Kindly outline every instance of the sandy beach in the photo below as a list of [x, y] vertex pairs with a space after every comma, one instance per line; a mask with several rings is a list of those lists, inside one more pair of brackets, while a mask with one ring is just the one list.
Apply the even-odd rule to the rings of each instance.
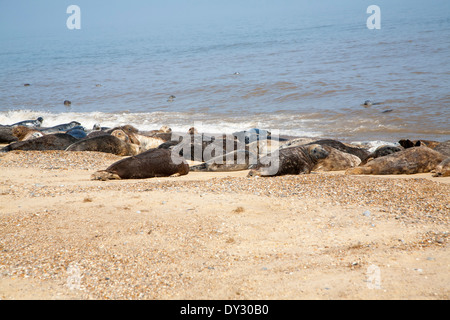
[[450, 178], [433, 178], [431, 173], [406, 176], [349, 176], [336, 172], [266, 178], [247, 178], [247, 171], [215, 173], [192, 172], [182, 177], [113, 181], [91, 181], [91, 174], [108, 166], [121, 158], [110, 154], [90, 152], [36, 151], [15, 151], [0, 155], [0, 299], [246, 299], [450, 299], [449, 215], [450, 209]]

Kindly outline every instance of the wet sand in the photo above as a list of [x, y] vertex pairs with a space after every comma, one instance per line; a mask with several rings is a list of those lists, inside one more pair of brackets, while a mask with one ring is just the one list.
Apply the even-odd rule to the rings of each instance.
[[434, 178], [429, 174], [393, 176], [345, 176], [343, 172], [313, 173], [309, 175], [266, 178], [246, 178], [247, 171], [220, 173], [205, 173], [193, 172], [183, 177], [116, 181], [91, 181], [91, 174], [108, 166], [120, 158], [114, 155], [91, 152], [65, 152], [61, 151], [29, 152], [18, 151], [0, 155], [0, 299], [291, 299], [450, 299], [450, 257], [448, 247], [450, 200], [450, 178]]

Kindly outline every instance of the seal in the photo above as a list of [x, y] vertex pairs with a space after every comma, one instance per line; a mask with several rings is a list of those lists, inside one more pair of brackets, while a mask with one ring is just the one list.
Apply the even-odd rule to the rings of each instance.
[[330, 146], [340, 151], [352, 154], [358, 157], [362, 160], [366, 159], [369, 154], [370, 154], [368, 150], [362, 148], [354, 147], [349, 146], [339, 141], [330, 139], [322, 139], [324, 140], [320, 140], [309, 143], [306, 145], [318, 144], [323, 146], [326, 145]]
[[141, 148], [141, 152], [143, 152], [147, 151], [151, 149], [157, 148], [164, 143], [168, 141], [162, 137], [164, 136], [155, 135], [151, 136], [149, 136], [138, 134], [134, 134], [134, 136], [137, 140], [138, 141]]
[[381, 175], [396, 174], [412, 174], [429, 172], [435, 169], [437, 165], [445, 159], [444, 155], [432, 149], [422, 146], [424, 147], [417, 147], [411, 148], [385, 156], [377, 158], [362, 166], [349, 169], [345, 173], [350, 175], [367, 174]]
[[80, 126], [77, 126], [65, 132], [70, 135], [78, 139], [83, 139], [87, 137], [87, 134], [84, 127]]
[[322, 145], [314, 144], [288, 148], [278, 150], [278, 156], [275, 154], [263, 157], [258, 161], [259, 163], [249, 172], [248, 176], [263, 176], [261, 177], [273, 176], [288, 175], [309, 174], [317, 163], [319, 159], [324, 159], [329, 155]]
[[109, 135], [106, 135], [80, 140], [72, 144], [65, 149], [67, 151], [92, 151], [108, 153], [114, 154], [120, 156], [130, 156], [135, 155], [139, 153], [139, 146], [123, 141], [115, 136]]
[[327, 145], [322, 146], [328, 153], [328, 157], [324, 158], [318, 160], [316, 165], [313, 167], [312, 171], [317, 171], [321, 172], [328, 171], [339, 171], [348, 169], [357, 166], [361, 163], [361, 159], [354, 155], [349, 153], [343, 152]]
[[189, 173], [189, 166], [185, 160], [177, 155], [173, 154], [170, 150], [164, 149], [151, 149], [136, 156], [125, 158], [114, 163], [105, 170], [98, 171], [92, 175], [91, 179], [94, 180], [126, 179], [144, 179], [156, 177], [164, 177], [185, 175]]
[[81, 125], [80, 123], [76, 121], [71, 121], [73, 122], [57, 125], [52, 127], [42, 128], [38, 129], [42, 132], [46, 134], [62, 132], [65, 132], [71, 129]]
[[450, 157], [450, 140], [448, 140], [440, 143], [433, 149], [439, 152], [448, 157]]
[[426, 146], [430, 148], [434, 149], [441, 143], [437, 141], [423, 140], [416, 140], [402, 139], [398, 142], [404, 149], [409, 148], [421, 146]]
[[449, 177], [450, 175], [450, 157], [448, 157], [442, 161], [436, 168], [433, 177]]
[[65, 133], [57, 133], [45, 135], [41, 137], [29, 140], [24, 141], [20, 141], [12, 143], [2, 149], [1, 151], [5, 152], [17, 150], [30, 151], [58, 150], [65, 150], [69, 146], [77, 141], [77, 139]]
[[35, 129], [25, 126], [20, 125], [13, 128], [12, 133], [15, 137], [16, 136], [19, 141], [24, 141], [36, 138], [42, 137], [44, 134], [41, 132]]
[[35, 120], [26, 120], [18, 122], [14, 124], [10, 125], [10, 127], [22, 126], [33, 127], [40, 127], [42, 124], [44, 119], [41, 117], [39, 117]]
[[140, 131], [131, 125], [123, 125], [125, 126], [121, 126], [106, 130], [107, 133], [111, 133], [116, 130], [121, 130], [126, 133], [129, 137], [130, 138], [130, 142], [134, 144], [139, 144], [139, 142], [137, 138], [134, 136]]
[[165, 125], [164, 125], [158, 130], [152, 130], [144, 133], [144, 135], [148, 135], [147, 136], [156, 134], [161, 133], [171, 133], [172, 131], [172, 130], [169, 126]]
[[379, 147], [374, 151], [368, 155], [366, 159], [362, 160], [360, 164], [358, 165], [364, 165], [368, 162], [374, 159], [391, 154], [405, 150], [404, 149], [404, 148], [400, 146], [385, 145]]
[[0, 126], [0, 143], [10, 143], [18, 141], [18, 138], [12, 133], [13, 129], [12, 127], [6, 126]]
[[190, 167], [190, 171], [197, 172], [195, 171], [204, 172], [222, 172], [237, 171], [248, 170], [252, 165], [252, 163], [257, 163], [257, 155], [247, 150], [237, 150], [211, 159], [201, 164]]

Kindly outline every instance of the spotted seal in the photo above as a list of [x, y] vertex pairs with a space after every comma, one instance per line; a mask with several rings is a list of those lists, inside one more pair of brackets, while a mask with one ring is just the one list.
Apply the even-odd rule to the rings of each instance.
[[308, 145], [281, 149], [276, 152], [262, 158], [258, 161], [259, 163], [249, 172], [248, 176], [260, 176], [264, 177], [271, 176], [307, 174], [309, 174], [320, 159], [326, 158], [329, 154], [324, 148], [323, 146], [317, 144]]
[[412, 174], [429, 172], [435, 169], [437, 165], [445, 159], [444, 155], [427, 147], [417, 147], [405, 149], [405, 150], [381, 157], [375, 159], [362, 166], [346, 170], [346, 174], [373, 174], [377, 175], [398, 174]]
[[308, 143], [307, 145], [311, 145], [316, 144], [323, 145], [321, 146], [327, 145], [343, 152], [349, 153], [354, 155], [361, 159], [362, 160], [366, 159], [369, 154], [370, 154], [368, 150], [361, 148], [349, 146], [339, 141], [330, 139], [324, 139]]
[[126, 179], [144, 179], [156, 177], [164, 177], [184, 175], [189, 174], [189, 166], [185, 160], [177, 155], [172, 154], [171, 150], [163, 149], [152, 149], [135, 156], [129, 157], [118, 161], [114, 163], [105, 170], [98, 171], [92, 175], [91, 180], [97, 180]]
[[71, 121], [70, 123], [66, 123], [58, 125], [52, 127], [40, 128], [39, 129], [41, 132], [46, 134], [55, 133], [65, 132], [71, 129], [81, 125], [79, 122], [75, 121]]
[[41, 127], [42, 124], [44, 120], [43, 117], [39, 117], [35, 120], [26, 120], [15, 123], [11, 125], [8, 126], [12, 127], [20, 126], [33, 127]]

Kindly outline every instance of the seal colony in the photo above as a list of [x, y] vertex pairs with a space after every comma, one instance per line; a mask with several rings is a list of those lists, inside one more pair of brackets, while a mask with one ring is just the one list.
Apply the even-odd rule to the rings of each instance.
[[[51, 127], [43, 127], [44, 118], [40, 117], [34, 120], [25, 120], [12, 124], [0, 125], [0, 143], [8, 143], [0, 151], [3, 153], [17, 150], [24, 151], [44, 151], [49, 150], [99, 152], [109, 153], [126, 158], [110, 165], [107, 169], [94, 173], [92, 179], [104, 180], [119, 179], [143, 179], [155, 177], [186, 175], [190, 172], [221, 172], [249, 170], [249, 177], [259, 176], [264, 177], [288, 175], [308, 174], [315, 171], [343, 171], [350, 175], [373, 174], [409, 174], [433, 172], [436, 177], [449, 176], [450, 141], [441, 142], [435, 141], [402, 139], [395, 143], [387, 143], [376, 148], [346, 143], [331, 139], [319, 139], [275, 136], [270, 131], [254, 128], [230, 134], [207, 135], [190, 126], [184, 133], [176, 133], [168, 126], [145, 132], [129, 124], [115, 126], [111, 128], [103, 127], [97, 124], [89, 131], [76, 120]], [[190, 167], [188, 161], [195, 161], [200, 163], [192, 163]]]

